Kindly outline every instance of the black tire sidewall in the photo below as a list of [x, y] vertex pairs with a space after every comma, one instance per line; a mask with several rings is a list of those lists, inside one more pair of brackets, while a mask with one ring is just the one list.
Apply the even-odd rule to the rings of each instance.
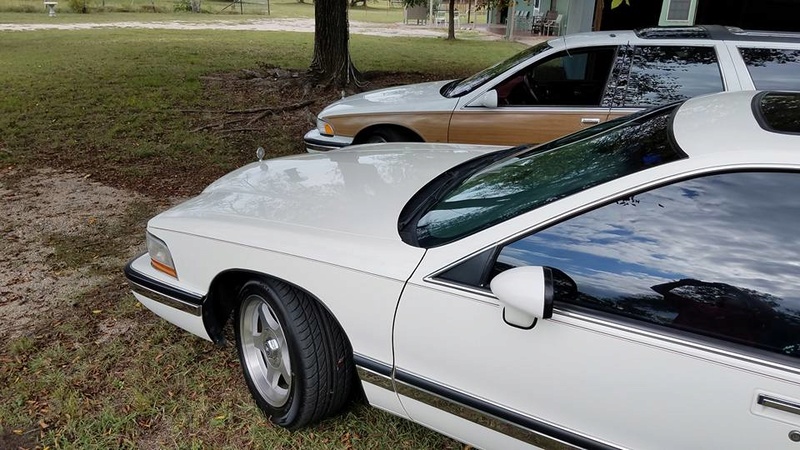
[[[303, 356], [298, 354], [299, 345], [294, 325], [286, 308], [268, 283], [257, 281], [252, 281], [244, 285], [238, 296], [238, 305], [235, 312], [235, 332], [237, 351], [246, 383], [257, 404], [276, 425], [290, 427], [299, 414], [301, 395], [297, 395], [305, 390], [305, 376], [301, 362]], [[240, 323], [244, 301], [250, 296], [258, 296], [273, 309], [282, 328], [287, 341], [291, 367], [292, 382], [289, 397], [284, 405], [277, 407], [270, 405], [260, 394], [245, 363], [242, 345]]]

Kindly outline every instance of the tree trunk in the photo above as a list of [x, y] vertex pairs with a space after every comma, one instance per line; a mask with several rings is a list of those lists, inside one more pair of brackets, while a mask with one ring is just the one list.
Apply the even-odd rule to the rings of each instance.
[[455, 40], [455, 31], [454, 18], [455, 4], [456, 0], [450, 0], [448, 13], [449, 15], [448, 35], [447, 40]]
[[347, 0], [315, 0], [315, 27], [313, 59], [308, 71], [309, 76], [314, 82], [332, 84], [336, 89], [351, 85], [362, 86], [361, 75], [351, 62], [349, 50], [349, 28]]

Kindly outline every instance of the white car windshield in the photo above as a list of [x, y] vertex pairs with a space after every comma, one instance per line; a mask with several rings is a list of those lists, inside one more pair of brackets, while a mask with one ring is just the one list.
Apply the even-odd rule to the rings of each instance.
[[416, 224], [415, 237], [418, 245], [425, 248], [446, 244], [559, 199], [623, 176], [686, 157], [684, 153], [673, 145], [669, 136], [670, 115], [677, 105], [670, 105], [622, 122], [600, 133], [583, 132], [553, 142], [556, 146], [547, 144], [507, 156], [465, 178], [441, 196], [436, 203], [423, 214]]

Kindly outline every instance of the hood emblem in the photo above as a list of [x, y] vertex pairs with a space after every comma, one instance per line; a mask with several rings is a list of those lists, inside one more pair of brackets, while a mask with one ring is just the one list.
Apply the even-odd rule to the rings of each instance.
[[258, 160], [260, 163], [263, 159], [265, 155], [265, 150], [261, 147], [259, 146], [256, 151], [256, 155], [258, 159]]

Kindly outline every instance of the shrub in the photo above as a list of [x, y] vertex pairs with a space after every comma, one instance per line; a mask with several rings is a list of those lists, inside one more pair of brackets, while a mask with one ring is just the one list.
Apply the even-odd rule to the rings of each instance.
[[68, 0], [68, 5], [70, 9], [74, 12], [81, 13], [88, 13], [89, 10], [87, 5], [86, 0]]

